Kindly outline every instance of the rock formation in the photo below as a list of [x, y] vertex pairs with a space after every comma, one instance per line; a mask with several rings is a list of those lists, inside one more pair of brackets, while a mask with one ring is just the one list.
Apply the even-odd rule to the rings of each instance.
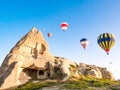
[[39, 31], [34, 27], [33, 27], [30, 32], [29, 32], [21, 39], [16, 44], [10, 51], [10, 52], [6, 57], [3, 62], [0, 68], [0, 89], [3, 89], [12, 87], [24, 84], [30, 80], [46, 79], [58, 79], [62, 81], [66, 81], [69, 78], [71, 78], [71, 76], [80, 77], [80, 74], [86, 75], [90, 75], [96, 78], [106, 78], [111, 80], [115, 80], [114, 79], [111, 73], [105, 69], [91, 65], [83, 64], [84, 63], [78, 64], [64, 58], [58, 57], [54, 57], [54, 56], [50, 54], [47, 42], [45, 40], [43, 37], [41, 32]]
[[95, 78], [104, 79], [114, 80], [115, 79], [110, 71], [107, 70], [107, 68], [104, 68], [93, 65], [89, 65], [82, 63], [80, 63], [78, 67], [79, 72], [81, 72], [81, 74], [87, 76], [85, 75], [89, 75]]
[[[53, 72], [52, 71], [52, 67], [50, 66], [53, 61], [54, 63], [54, 57], [49, 53], [48, 49], [48, 45], [46, 41], [44, 39], [40, 31], [38, 31], [34, 28], [32, 28], [32, 30], [27, 34], [12, 48], [10, 52], [6, 57], [0, 69], [0, 77], [1, 83], [0, 81], [0, 86], [4, 88], [4, 87], [6, 88], [18, 85], [25, 83], [30, 79], [41, 78], [51, 77]], [[11, 83], [8, 83], [9, 82]]]

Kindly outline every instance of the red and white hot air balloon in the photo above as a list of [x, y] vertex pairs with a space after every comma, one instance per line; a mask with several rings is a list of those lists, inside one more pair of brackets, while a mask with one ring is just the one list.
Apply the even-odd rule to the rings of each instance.
[[53, 35], [51, 33], [47, 33], [47, 35], [49, 38]]
[[63, 22], [60, 26], [61, 26], [61, 29], [65, 32], [66, 31], [68, 27], [68, 23], [67, 22]]

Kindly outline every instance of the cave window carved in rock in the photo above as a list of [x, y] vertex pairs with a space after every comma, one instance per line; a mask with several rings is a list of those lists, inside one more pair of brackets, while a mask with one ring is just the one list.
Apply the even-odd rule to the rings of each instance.
[[39, 75], [44, 75], [44, 71], [42, 70], [40, 70], [39, 73]]
[[47, 72], [47, 77], [50, 77], [50, 72]]

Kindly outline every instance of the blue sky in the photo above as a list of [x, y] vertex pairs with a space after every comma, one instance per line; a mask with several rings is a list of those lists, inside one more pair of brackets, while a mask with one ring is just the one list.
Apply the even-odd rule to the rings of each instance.
[[[5, 57], [9, 52], [11, 49], [17, 42], [17, 41], [21, 39], [23, 35], [30, 31], [33, 26], [34, 26], [39, 30], [41, 30], [45, 38], [49, 45], [49, 50], [52, 54], [52, 55], [65, 57], [75, 62], [81, 62], [85, 63], [99, 66], [104, 67], [106, 67], [113, 72], [114, 75], [117, 79], [120, 78], [120, 68], [119, 70], [120, 64], [120, 57], [119, 53], [120, 47], [120, 15], [120, 0], [1, 0], [0, 3], [0, 38], [0, 52], [0, 64], [2, 63]], [[116, 41], [114, 46], [111, 50], [109, 56], [101, 49], [97, 43], [97, 38], [100, 34], [105, 32], [109, 32], [115, 35], [115, 39]], [[84, 50], [80, 44], [80, 39], [83, 38], [87, 38], [90, 42], [86, 50]], [[65, 21], [68, 22], [69, 26], [66, 32], [63, 32], [60, 27], [60, 24]], [[48, 32], [50, 32], [54, 35], [50, 38], [48, 38], [47, 35]], [[43, 28], [45, 28], [45, 31], [42, 31]], [[112, 61], [112, 64], [108, 63]]]

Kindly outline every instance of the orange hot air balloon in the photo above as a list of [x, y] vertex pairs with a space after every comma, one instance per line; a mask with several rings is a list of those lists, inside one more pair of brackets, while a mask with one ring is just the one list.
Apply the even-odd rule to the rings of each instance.
[[46, 35], [50, 38], [52, 35], [53, 34], [49, 33]]

